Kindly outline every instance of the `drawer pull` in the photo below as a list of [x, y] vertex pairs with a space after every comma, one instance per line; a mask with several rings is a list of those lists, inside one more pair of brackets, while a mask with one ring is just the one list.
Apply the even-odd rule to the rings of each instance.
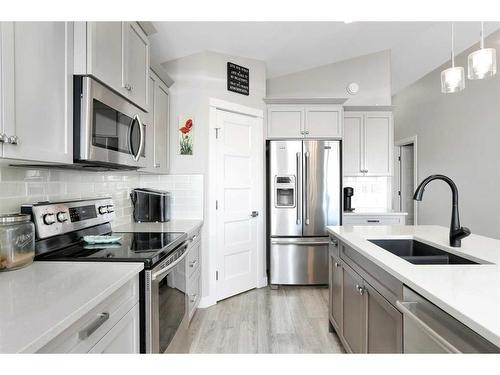
[[88, 338], [90, 336], [103, 324], [109, 319], [110, 315], [109, 313], [105, 312], [98, 315], [97, 319], [93, 321], [90, 325], [81, 331], [79, 333], [79, 338], [80, 340], [84, 340]]
[[377, 219], [367, 219], [367, 222], [370, 223], [378, 223], [381, 221]]
[[196, 301], [197, 295], [198, 294], [193, 294], [189, 297], [191, 297], [190, 300], [191, 303], [194, 303]]
[[196, 264], [197, 264], [198, 260], [193, 260], [193, 261], [189, 263], [189, 267], [193, 268]]
[[339, 267], [341, 265], [337, 262], [334, 262], [335, 267]]

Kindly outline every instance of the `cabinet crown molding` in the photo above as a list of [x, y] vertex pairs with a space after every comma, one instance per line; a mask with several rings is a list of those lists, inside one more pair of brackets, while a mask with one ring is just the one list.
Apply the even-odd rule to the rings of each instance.
[[312, 98], [302, 98], [280, 97], [267, 97], [263, 99], [266, 104], [340, 104], [338, 105], [344, 104], [347, 100], [347, 98], [328, 98], [324, 97], [318, 98], [310, 97]]
[[347, 106], [343, 106], [345, 112], [353, 112], [355, 111], [360, 112], [381, 111], [379, 112], [386, 111], [393, 111], [395, 107], [395, 106], [390, 105], [386, 106], [380, 106], [376, 105], [370, 106], [355, 106], [345, 105]]

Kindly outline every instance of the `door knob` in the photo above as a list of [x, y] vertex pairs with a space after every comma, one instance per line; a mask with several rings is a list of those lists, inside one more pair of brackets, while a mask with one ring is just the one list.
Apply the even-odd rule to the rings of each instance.
[[251, 216], [252, 217], [257, 217], [259, 214], [259, 212], [257, 211], [252, 211]]

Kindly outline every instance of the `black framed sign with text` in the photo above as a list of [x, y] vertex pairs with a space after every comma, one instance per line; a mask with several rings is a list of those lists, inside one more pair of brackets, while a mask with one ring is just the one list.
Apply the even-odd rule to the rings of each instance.
[[227, 90], [233, 92], [244, 95], [249, 96], [249, 69], [230, 62], [227, 62]]

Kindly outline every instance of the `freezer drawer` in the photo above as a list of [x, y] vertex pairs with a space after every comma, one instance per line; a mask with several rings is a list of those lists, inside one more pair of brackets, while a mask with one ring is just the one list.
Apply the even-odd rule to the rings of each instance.
[[270, 255], [270, 284], [276, 284], [307, 285], [324, 284], [328, 284], [328, 237], [321, 237], [319, 238], [271, 238]]

